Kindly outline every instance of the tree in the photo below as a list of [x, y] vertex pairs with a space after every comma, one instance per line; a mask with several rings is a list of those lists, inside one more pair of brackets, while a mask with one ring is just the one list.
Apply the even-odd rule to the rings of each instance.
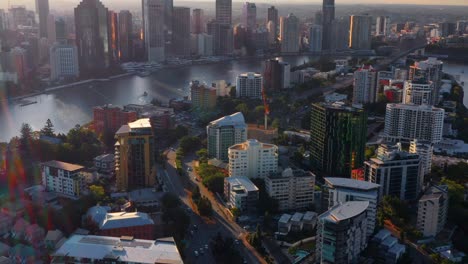
[[200, 162], [202, 163], [206, 163], [208, 160], [208, 153], [207, 149], [203, 148], [201, 149], [200, 150], [196, 152], [196, 154], [198, 157]]
[[280, 127], [280, 123], [279, 119], [275, 118], [272, 123], [272, 127], [275, 128], [279, 128]]
[[235, 219], [239, 216], [240, 216], [240, 212], [241, 213], [239, 209], [240, 208], [234, 207], [231, 209], [231, 212], [233, 216], [234, 220]]
[[105, 191], [103, 187], [98, 185], [92, 185], [88, 187], [95, 200], [100, 201], [102, 201], [105, 197]]
[[241, 103], [237, 105], [235, 109], [237, 110], [235, 111], [242, 112], [243, 115], [246, 116], [249, 114], [249, 108], [247, 104], [245, 103]]
[[233, 86], [230, 88], [229, 95], [231, 97], [236, 97], [236, 88], [237, 87]]
[[31, 127], [29, 124], [25, 123], [23, 123], [20, 130], [20, 143], [21, 147], [24, 147], [29, 145], [32, 140], [33, 136], [33, 132]]
[[50, 119], [47, 119], [45, 126], [41, 129], [40, 134], [43, 136], [47, 136], [51, 137], [55, 136], [54, 130], [54, 126], [51, 121]]

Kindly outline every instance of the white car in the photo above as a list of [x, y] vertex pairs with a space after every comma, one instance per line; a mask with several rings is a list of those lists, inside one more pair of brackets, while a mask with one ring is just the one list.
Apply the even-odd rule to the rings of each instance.
[[199, 255], [198, 251], [195, 250], [194, 253], [194, 254], [197, 258]]

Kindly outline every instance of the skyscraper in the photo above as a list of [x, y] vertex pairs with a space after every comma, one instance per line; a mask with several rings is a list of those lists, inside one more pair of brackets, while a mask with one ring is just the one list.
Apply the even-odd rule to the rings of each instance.
[[309, 30], [309, 51], [315, 53], [320, 53], [322, 50], [322, 34], [323, 34], [322, 30], [322, 26], [318, 25], [312, 25]]
[[376, 19], [376, 35], [379, 36], [387, 36], [389, 33], [390, 35], [390, 27], [389, 29], [390, 23], [390, 18], [386, 16], [378, 16]]
[[232, 0], [216, 0], [216, 21], [222, 24], [226, 24], [231, 25], [232, 23]]
[[369, 50], [371, 47], [371, 35], [372, 17], [367, 15], [352, 15], [350, 21], [350, 31], [349, 48], [357, 50]]
[[122, 10], [119, 14], [119, 20], [118, 18], [119, 28], [119, 56], [121, 61], [130, 61], [133, 57], [133, 29], [132, 14], [127, 10]]
[[213, 49], [215, 55], [228, 55], [232, 53], [233, 49], [233, 31], [231, 25], [229, 24], [220, 23], [215, 20], [211, 20], [207, 25], [207, 33], [213, 36]]
[[36, 0], [36, 13], [39, 20], [39, 37], [42, 38], [48, 38], [47, 23], [49, 12], [49, 0]]
[[247, 30], [253, 31], [256, 27], [257, 19], [257, 11], [255, 3], [245, 2], [243, 6], [242, 21], [243, 25], [245, 26]]
[[333, 0], [323, 0], [322, 13], [323, 13], [322, 20], [323, 32], [322, 45], [322, 49], [325, 50], [331, 50], [332, 48], [332, 23], [335, 18], [335, 1]]
[[318, 217], [316, 243], [316, 263], [358, 263], [359, 255], [367, 246], [367, 210], [369, 206], [369, 201], [350, 201], [342, 204], [338, 204], [319, 216]]
[[62, 79], [69, 80], [73, 80], [79, 76], [78, 53], [76, 46], [58, 42], [50, 48], [50, 57], [51, 79], [54, 81]]
[[206, 128], [207, 130], [207, 148], [209, 157], [215, 158], [226, 162], [229, 161], [228, 154], [228, 148], [232, 146], [247, 141], [247, 126], [243, 115], [241, 112], [237, 112], [237, 113], [227, 116], [221, 118], [210, 122]]
[[204, 13], [202, 9], [193, 9], [192, 14], [192, 33], [197, 34], [201, 34], [205, 32], [204, 17]]
[[113, 64], [117, 63], [119, 60], [119, 34], [118, 30], [119, 26], [118, 21], [118, 16], [117, 12], [109, 11], [108, 19], [109, 19], [108, 27], [109, 35], [109, 45], [110, 63]]
[[339, 19], [335, 19], [331, 24], [331, 31], [332, 29], [331, 36], [331, 47], [330, 49], [334, 51], [336, 50], [340, 51], [341, 50], [345, 50], [349, 49], [349, 45], [350, 23], [350, 18], [348, 17], [344, 17]]
[[362, 109], [350, 107], [338, 102], [336, 103], [317, 103], [312, 105], [311, 114], [311, 146], [310, 150], [311, 164], [315, 171], [323, 175], [334, 177], [342, 177], [349, 178], [353, 169], [361, 168], [364, 161], [364, 152], [366, 140], [367, 126], [367, 113]]
[[61, 43], [65, 43], [68, 37], [67, 32], [66, 26], [65, 22], [63, 18], [60, 18], [55, 20], [55, 28], [56, 32], [55, 37], [56, 35], [56, 41]]
[[156, 176], [152, 170], [154, 162], [155, 147], [154, 136], [149, 118], [140, 119], [122, 126], [116, 133], [115, 156], [116, 181], [117, 189], [124, 191], [131, 189], [146, 187], [154, 187], [156, 180]]
[[109, 13], [107, 8], [98, 0], [84, 0], [74, 9], [75, 16], [76, 38], [76, 42], [78, 50], [79, 65], [81, 74], [87, 76], [106, 69], [110, 64], [110, 56], [111, 58], [109, 43]]
[[278, 33], [279, 21], [278, 10], [274, 7], [276, 6], [270, 6], [272, 7], [268, 8], [267, 20], [267, 24], [270, 20], [271, 21], [273, 22], [273, 26], [275, 30], [275, 37]]
[[358, 104], [373, 103], [377, 101], [377, 72], [369, 65], [363, 66], [354, 72], [354, 76], [353, 99], [353, 104]]
[[388, 140], [395, 142], [402, 141], [408, 142], [415, 139], [417, 140], [428, 141], [433, 144], [439, 142], [442, 138], [445, 109], [438, 108], [428, 105], [400, 104], [387, 104], [385, 119], [384, 137]]
[[289, 14], [288, 17], [280, 17], [280, 31], [281, 53], [292, 53], [299, 52], [300, 47], [300, 43], [299, 41], [300, 37], [299, 30], [299, 19], [295, 16], [293, 14]]
[[157, 62], [164, 61], [166, 56], [165, 51], [165, 47], [166, 43], [165, 38], [165, 27], [166, 0], [142, 0], [142, 8], [143, 26], [145, 45], [147, 56], [147, 61], [153, 61]]
[[54, 15], [50, 14], [49, 13], [47, 20], [47, 36], [48, 42], [51, 46], [53, 44], [57, 41], [56, 32], [56, 21]]
[[175, 56], [190, 56], [190, 8], [186, 7], [174, 7], [172, 17], [173, 17], [172, 28], [173, 29], [172, 34], [172, 49]]

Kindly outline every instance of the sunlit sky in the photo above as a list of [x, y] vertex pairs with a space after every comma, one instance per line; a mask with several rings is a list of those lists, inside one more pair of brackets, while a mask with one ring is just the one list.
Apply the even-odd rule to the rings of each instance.
[[[413, 4], [436, 5], [461, 5], [468, 6], [468, 0], [382, 0], [378, 1], [372, 0], [336, 0], [336, 4], [339, 5], [340, 3], [345, 4], [354, 4], [358, 3], [367, 4], [377, 4], [375, 3], [384, 4]], [[319, 0], [250, 0], [251, 2], [262, 3], [267, 3], [271, 4], [278, 3], [307, 3], [316, 4], [322, 2]], [[61, 8], [69, 3], [71, 8], [81, 1], [79, 0], [49, 0], [52, 10], [55, 4], [61, 7]], [[127, 5], [133, 1], [137, 6], [137, 3], [141, 3], [141, 0], [102, 0], [106, 5], [111, 6], [114, 4], [122, 4]], [[29, 9], [34, 9], [34, 4], [35, 0], [9, 0], [11, 5], [26, 5]], [[215, 0], [186, 0], [180, 1], [174, 0], [174, 4], [177, 5], [177, 2], [215, 2]], [[8, 4], [8, 0], [0, 0], [0, 8], [7, 8]], [[234, 0], [234, 2], [246, 2], [242, 1]]]

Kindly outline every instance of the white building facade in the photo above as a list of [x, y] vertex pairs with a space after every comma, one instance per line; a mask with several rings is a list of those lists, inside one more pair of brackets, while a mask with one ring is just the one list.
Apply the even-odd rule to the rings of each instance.
[[79, 75], [78, 56], [77, 47], [73, 45], [61, 44], [54, 44], [50, 49], [50, 56], [51, 76], [51, 80], [58, 80], [64, 78], [77, 78]]
[[276, 172], [278, 168], [278, 149], [277, 145], [262, 143], [254, 139], [250, 139], [245, 142], [231, 146], [228, 150], [229, 162], [229, 173], [230, 177], [243, 176], [250, 178], [261, 178], [263, 179], [272, 173]]
[[236, 96], [242, 98], [248, 98], [261, 99], [262, 97], [262, 91], [263, 79], [261, 74], [250, 72], [241, 74], [237, 77]]
[[85, 182], [82, 173], [84, 169], [82, 166], [58, 161], [50, 161], [42, 164], [42, 184], [46, 189], [48, 191], [54, 192], [65, 196], [71, 198], [79, 198], [83, 192], [85, 188]]
[[353, 104], [360, 104], [373, 103], [377, 101], [377, 82], [376, 78], [378, 73], [370, 66], [364, 66], [354, 72], [354, 77], [353, 100]]
[[247, 126], [243, 114], [239, 112], [232, 115], [223, 117], [219, 119], [213, 121], [208, 124], [207, 128], [207, 147], [208, 153], [211, 158], [215, 158], [226, 162], [229, 160], [228, 155], [228, 148], [235, 144], [238, 144], [247, 141]]
[[425, 237], [435, 237], [444, 227], [447, 220], [448, 204], [449, 201], [448, 196], [448, 188], [445, 184], [440, 186], [433, 186], [427, 190], [423, 196], [419, 200], [418, 207], [417, 222], [417, 226], [418, 230], [422, 232]]

